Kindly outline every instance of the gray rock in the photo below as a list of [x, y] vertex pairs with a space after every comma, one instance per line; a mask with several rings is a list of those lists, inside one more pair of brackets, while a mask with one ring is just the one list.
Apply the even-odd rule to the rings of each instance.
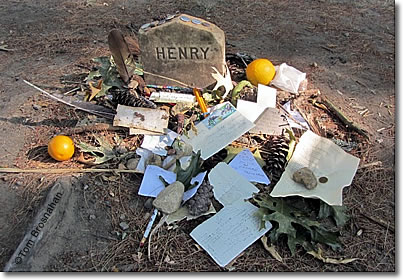
[[145, 201], [144, 205], [145, 209], [150, 210], [151, 210], [153, 206], [153, 202], [154, 198], [149, 198]]
[[[182, 14], [162, 24], [154, 27], [139, 30], [139, 44], [141, 48], [141, 55], [140, 59], [145, 71], [152, 72], [161, 76], [151, 75], [144, 72], [144, 77], [147, 84], [152, 84], [176, 85], [183, 86], [183, 84], [174, 82], [172, 79], [176, 80], [194, 87], [204, 88], [216, 82], [210, 73], [214, 73], [212, 67], [214, 67], [223, 75], [225, 71], [225, 32], [215, 25], [204, 20], [188, 15]], [[170, 79], [161, 78], [162, 76], [170, 78]]]
[[97, 217], [96, 216], [92, 214], [93, 215], [89, 215], [89, 220], [93, 220]]
[[135, 170], [136, 169], [138, 164], [140, 160], [140, 158], [132, 158], [128, 160], [126, 165], [127, 169], [131, 170]]
[[184, 186], [182, 182], [176, 181], [168, 186], [163, 190], [162, 190], [153, 202], [153, 206], [159, 210], [167, 214], [170, 214], [174, 212], [180, 208], [183, 197], [185, 187]]
[[121, 222], [119, 225], [120, 228], [124, 231], [128, 230], [129, 229], [129, 225], [125, 222]]
[[315, 188], [317, 185], [317, 181], [316, 177], [310, 169], [306, 167], [305, 167], [298, 170], [294, 173], [292, 178], [295, 182], [300, 183], [302, 183], [306, 188], [310, 190]]

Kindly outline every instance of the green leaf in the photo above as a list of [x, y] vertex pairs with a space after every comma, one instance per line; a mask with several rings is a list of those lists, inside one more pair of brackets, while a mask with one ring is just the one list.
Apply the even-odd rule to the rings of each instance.
[[242, 80], [236, 85], [232, 91], [231, 99], [231, 103], [235, 106], [237, 105], [237, 99], [238, 101], [240, 91], [246, 86], [247, 87], [253, 88], [253, 86], [250, 82], [246, 80]]
[[257, 195], [253, 198], [260, 207], [256, 215], [260, 218], [261, 224], [266, 221], [270, 221], [274, 225], [269, 234], [271, 242], [276, 243], [282, 235], [287, 236], [287, 244], [292, 254], [294, 254], [297, 245], [302, 245], [305, 250], [313, 250], [318, 243], [329, 245], [334, 250], [340, 250], [341, 246], [338, 239], [339, 233], [330, 231], [317, 219], [317, 215], [311, 215], [319, 213], [319, 205], [316, 200], [295, 197], [285, 198], [275, 198], [268, 195]]
[[185, 191], [189, 190], [197, 185], [195, 182], [192, 186], [190, 183], [193, 177], [194, 177], [201, 172], [203, 171], [201, 167], [202, 165], [201, 153], [200, 149], [197, 153], [192, 155], [190, 164], [189, 165], [186, 169], [182, 169], [181, 165], [179, 160], [176, 161], [176, 165], [177, 181], [179, 181], [183, 183], [185, 187]]
[[342, 227], [346, 224], [349, 219], [350, 218], [346, 212], [347, 212], [347, 207], [343, 206], [332, 206], [322, 201], [320, 201], [320, 208], [318, 216], [319, 219], [323, 219], [325, 218], [332, 217], [336, 223], [337, 227]]

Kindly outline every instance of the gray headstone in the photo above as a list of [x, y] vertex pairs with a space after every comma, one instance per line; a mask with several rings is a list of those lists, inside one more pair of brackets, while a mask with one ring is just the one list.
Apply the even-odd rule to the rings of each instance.
[[192, 87], [204, 88], [216, 82], [211, 75], [214, 66], [223, 75], [225, 71], [225, 35], [223, 31], [215, 25], [202, 19], [185, 14], [181, 14], [170, 20], [155, 26], [151, 24], [145, 28], [140, 28], [139, 33], [139, 42], [141, 50], [140, 59], [145, 71], [157, 75], [153, 75], [145, 73], [144, 77], [147, 84], [178, 86], [183, 86], [182, 84], [160, 77], [163, 76], [182, 82]]

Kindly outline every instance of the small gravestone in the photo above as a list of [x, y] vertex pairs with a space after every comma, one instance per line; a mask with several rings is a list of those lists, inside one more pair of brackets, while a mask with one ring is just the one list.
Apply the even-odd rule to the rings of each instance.
[[144, 24], [139, 31], [139, 40], [141, 51], [140, 59], [145, 71], [144, 76], [146, 84], [178, 86], [184, 86], [182, 83], [192, 87], [204, 88], [216, 82], [210, 73], [215, 73], [212, 67], [214, 67], [223, 75], [225, 71], [225, 35], [223, 31], [215, 25], [202, 19], [184, 14], [176, 16], [168, 16], [165, 20]]

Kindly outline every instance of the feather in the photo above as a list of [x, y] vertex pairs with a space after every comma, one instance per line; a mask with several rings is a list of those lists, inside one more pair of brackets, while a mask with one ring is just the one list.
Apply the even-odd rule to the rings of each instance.
[[118, 71], [120, 76], [126, 84], [129, 80], [130, 76], [125, 62], [130, 57], [130, 52], [127, 43], [124, 38], [121, 32], [118, 29], [114, 29], [109, 32], [108, 39], [108, 44]]

